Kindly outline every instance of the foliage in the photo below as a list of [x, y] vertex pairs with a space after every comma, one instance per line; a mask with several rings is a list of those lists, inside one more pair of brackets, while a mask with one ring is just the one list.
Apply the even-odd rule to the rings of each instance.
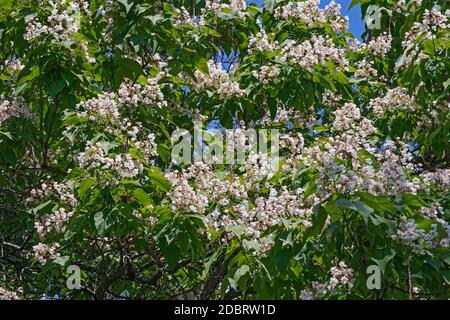
[[[346, 29], [347, 23], [333, 4], [322, 10], [314, 0], [294, 4], [283, 0], [266, 0], [263, 7], [237, 0], [227, 1], [182, 0], [162, 1], [126, 0], [27, 1], [1, 0], [0, 5], [0, 269], [0, 298], [39, 298], [43, 295], [67, 299], [268, 299], [420, 299], [449, 299], [450, 278], [449, 176], [450, 90], [450, 8], [447, 1], [385, 1], [353, 0], [352, 5], [360, 4], [363, 15], [375, 4], [382, 12], [380, 29], [366, 29], [362, 45]], [[219, 128], [234, 128], [236, 137], [243, 128], [278, 129], [281, 134], [280, 164], [275, 175], [260, 177], [266, 160], [257, 155], [243, 165], [198, 163], [179, 166], [171, 161], [171, 132], [181, 127], [194, 132], [193, 120], [201, 119], [205, 132], [213, 119]], [[377, 265], [382, 271], [381, 289], [369, 290], [366, 284], [369, 265]], [[70, 264], [81, 269], [81, 289], [70, 290], [66, 284]]]

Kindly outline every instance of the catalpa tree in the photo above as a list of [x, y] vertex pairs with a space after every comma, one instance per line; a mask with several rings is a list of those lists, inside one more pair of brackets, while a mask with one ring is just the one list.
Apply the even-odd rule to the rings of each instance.
[[362, 42], [348, 32], [348, 20], [335, 2], [266, 0], [262, 6], [241, 0], [114, 0], [31, 0], [27, 1], [1, 0], [0, 9], [0, 299], [39, 299], [44, 296], [69, 299], [450, 299], [450, 144], [450, 77], [450, 7], [448, 1], [412, 0], [353, 0], [367, 20]]

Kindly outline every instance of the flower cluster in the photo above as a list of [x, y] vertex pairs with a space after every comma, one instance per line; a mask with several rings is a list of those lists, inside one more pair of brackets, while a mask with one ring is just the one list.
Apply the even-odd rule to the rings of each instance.
[[204, 13], [209, 12], [209, 11], [215, 13], [213, 14], [219, 15], [225, 12], [229, 11], [235, 14], [240, 18], [244, 18], [245, 16], [245, 12], [247, 8], [247, 5], [245, 0], [231, 0], [229, 4], [222, 3], [222, 0], [207, 0], [204, 9]]
[[35, 227], [41, 239], [45, 239], [47, 234], [53, 231], [60, 233], [65, 232], [67, 223], [70, 218], [73, 214], [73, 212], [67, 212], [64, 208], [60, 207], [54, 213], [45, 215], [40, 221], [35, 221]]
[[370, 120], [361, 117], [353, 105], [348, 105], [336, 112], [337, 116], [333, 125], [337, 133], [334, 137], [322, 138], [312, 145], [305, 148], [299, 165], [317, 168], [319, 176], [316, 182], [318, 189], [317, 194], [322, 198], [337, 193], [352, 193], [356, 191], [365, 191], [375, 195], [384, 195], [395, 196], [406, 192], [415, 194], [420, 191], [427, 191], [429, 182], [434, 174], [427, 173], [428, 180], [419, 177], [409, 178], [408, 172], [415, 172], [418, 168], [412, 163], [413, 156], [405, 143], [399, 140], [395, 141], [386, 141], [380, 148], [368, 139], [375, 130]]
[[415, 111], [417, 107], [414, 97], [408, 95], [405, 89], [398, 87], [389, 90], [383, 97], [379, 97], [369, 100], [369, 106], [378, 117], [382, 117], [385, 113], [394, 111], [399, 110], [404, 110]]
[[208, 76], [198, 70], [194, 71], [195, 80], [192, 84], [196, 90], [200, 90], [206, 87], [215, 87], [219, 95], [224, 99], [229, 99], [235, 97], [240, 97], [244, 95], [244, 91], [239, 87], [239, 83], [230, 79], [230, 74], [225, 71], [220, 63], [215, 63], [212, 59], [208, 63]]
[[417, 226], [416, 222], [412, 219], [407, 218], [403, 216], [400, 222], [399, 229], [392, 236], [393, 239], [401, 241], [415, 252], [419, 254], [428, 254], [428, 249], [440, 247], [450, 247], [450, 225], [445, 221], [441, 220], [440, 223], [446, 234], [443, 238], [439, 236], [438, 227], [438, 223], [431, 224], [431, 230], [427, 232]]
[[335, 119], [333, 123], [333, 129], [337, 131], [347, 130], [353, 127], [355, 121], [360, 119], [361, 116], [359, 108], [353, 103], [345, 103], [343, 107], [339, 109], [334, 112]]
[[57, 243], [50, 244], [50, 245], [42, 243], [38, 243], [37, 245], [33, 246], [33, 249], [35, 258], [39, 263], [44, 264], [49, 260], [53, 260], [59, 257], [60, 255], [58, 251], [60, 247], [60, 244], [56, 242]]
[[386, 32], [381, 35], [373, 39], [367, 44], [367, 48], [374, 53], [379, 56], [384, 57], [391, 49], [392, 36]]
[[277, 78], [280, 72], [278, 68], [275, 65], [269, 64], [263, 66], [256, 70], [252, 70], [252, 75], [262, 84], [267, 84]]
[[92, 121], [98, 121], [107, 120], [111, 118], [115, 119], [119, 119], [119, 112], [114, 93], [101, 93], [98, 97], [87, 100], [77, 104], [77, 109], [82, 110], [77, 114], [81, 117], [88, 117]]
[[269, 38], [264, 29], [262, 29], [255, 35], [251, 35], [249, 39], [248, 51], [251, 54], [255, 52], [272, 52], [278, 49], [278, 42], [276, 41], [272, 42]]
[[275, 17], [286, 19], [294, 19], [302, 21], [311, 27], [317, 24], [320, 24], [329, 21], [333, 28], [337, 32], [345, 32], [348, 28], [348, 17], [344, 17], [340, 15], [340, 5], [332, 1], [323, 9], [319, 8], [320, 0], [308, 0], [301, 2], [290, 2], [286, 5], [275, 9]]
[[334, 266], [330, 269], [331, 277], [328, 284], [327, 289], [333, 292], [334, 291], [340, 286], [345, 286], [350, 290], [353, 286], [351, 280], [353, 276], [353, 270], [347, 266], [345, 262], [341, 261], [338, 266]]
[[192, 17], [184, 6], [181, 7], [174, 10], [179, 14], [173, 24], [177, 26], [186, 25], [196, 26], [200, 25], [200, 26], [205, 24], [204, 16], [202, 15], [199, 17]]
[[373, 61], [372, 61], [364, 59], [357, 64], [358, 69], [355, 71], [354, 76], [357, 78], [364, 78], [368, 79], [369, 78], [373, 78], [378, 76], [378, 72], [377, 71], [373, 66]]
[[0, 300], [20, 300], [18, 292], [11, 291], [4, 288], [0, 287]]
[[30, 197], [27, 200], [27, 202], [31, 202], [42, 199], [42, 198], [47, 197], [47, 198], [54, 197], [59, 201], [67, 204], [71, 207], [75, 207], [78, 202], [74, 194], [73, 194], [70, 181], [66, 182], [46, 181], [48, 182], [42, 182], [40, 189], [32, 189]]
[[119, 89], [119, 97], [118, 99], [119, 103], [125, 106], [130, 106], [135, 107], [141, 105], [155, 106], [159, 108], [166, 107], [167, 105], [167, 101], [165, 101], [164, 96], [159, 85], [158, 84], [156, 79], [151, 78], [147, 79], [147, 84], [143, 86], [139, 83], [133, 84], [135, 83], [126, 82], [122, 83]]
[[400, 62], [400, 66], [406, 66], [412, 63], [417, 64], [422, 60], [428, 58], [428, 55], [424, 53], [420, 50], [420, 45], [419, 41], [422, 42], [433, 38], [433, 34], [437, 32], [440, 29], [446, 29], [450, 28], [450, 10], [448, 10], [444, 13], [440, 12], [437, 7], [433, 7], [431, 10], [425, 9], [422, 22], [414, 22], [412, 26], [403, 39], [402, 44], [406, 54]]
[[21, 117], [26, 118], [31, 118], [32, 114], [27, 105], [25, 101], [22, 97], [14, 97], [10, 100], [0, 99], [0, 126], [4, 122], [10, 118], [14, 117], [19, 118]]
[[303, 289], [300, 293], [300, 300], [309, 300], [320, 299], [324, 298], [328, 294], [334, 294], [337, 289], [344, 289], [351, 290], [353, 286], [352, 280], [353, 276], [353, 270], [347, 266], [345, 262], [342, 261], [336, 266], [331, 267], [330, 272], [331, 276], [328, 282], [324, 283], [320, 283], [316, 281], [311, 283], [311, 287]]
[[285, 61], [299, 65], [311, 72], [316, 65], [323, 65], [327, 62], [332, 60], [338, 69], [342, 70], [346, 70], [348, 65], [348, 61], [344, 50], [335, 46], [331, 38], [320, 36], [313, 36], [310, 40], [306, 40], [299, 44], [295, 41], [289, 41], [282, 49], [282, 54], [281, 61]]
[[62, 0], [56, 1], [49, 0], [48, 3], [51, 7], [51, 14], [46, 18], [47, 22], [41, 22], [36, 16], [27, 22], [26, 31], [24, 38], [29, 41], [31, 41], [43, 35], [48, 36], [59, 42], [63, 42], [71, 40], [72, 33], [79, 31], [80, 18], [79, 15], [81, 10], [88, 11], [89, 2], [83, 0], [75, 1]]
[[114, 156], [114, 158], [107, 157], [100, 143], [93, 143], [88, 140], [85, 150], [79, 154], [78, 159], [80, 167], [89, 169], [100, 168], [112, 171], [121, 177], [127, 178], [134, 177], [143, 171], [143, 165], [141, 162], [134, 160], [130, 154], [118, 154]]

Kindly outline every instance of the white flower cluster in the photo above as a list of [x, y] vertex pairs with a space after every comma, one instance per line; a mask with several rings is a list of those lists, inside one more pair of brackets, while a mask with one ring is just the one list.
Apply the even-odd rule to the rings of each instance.
[[131, 155], [127, 153], [122, 155], [118, 154], [113, 158], [106, 157], [102, 146], [98, 143], [93, 144], [91, 141], [88, 141], [85, 150], [79, 154], [78, 159], [80, 167], [90, 169], [97, 168], [101, 168], [112, 171], [121, 177], [128, 178], [134, 177], [143, 171], [143, 164], [133, 159]]
[[278, 41], [276, 41], [272, 42], [269, 38], [264, 29], [262, 29], [255, 35], [251, 35], [249, 39], [248, 52], [251, 54], [255, 52], [272, 52], [278, 49]]
[[18, 300], [20, 299], [19, 294], [18, 292], [11, 291], [6, 289], [2, 287], [0, 287], [0, 300]]
[[332, 1], [323, 9], [319, 8], [320, 0], [308, 0], [300, 2], [290, 2], [284, 6], [275, 9], [275, 17], [285, 19], [296, 19], [304, 22], [311, 27], [316, 24], [320, 24], [329, 21], [331, 25], [336, 32], [345, 32], [348, 28], [348, 17], [344, 17], [340, 15], [340, 5]]
[[353, 270], [347, 266], [345, 262], [341, 261], [338, 265], [331, 267], [330, 272], [331, 276], [329, 281], [325, 283], [320, 283], [315, 281], [311, 283], [311, 287], [303, 289], [300, 293], [300, 300], [309, 300], [320, 299], [324, 298], [328, 294], [334, 294], [338, 288], [339, 289], [351, 290], [353, 286], [352, 280], [353, 276]]
[[384, 57], [391, 49], [392, 36], [386, 32], [381, 35], [373, 39], [367, 44], [367, 48], [375, 54]]
[[425, 109], [420, 118], [417, 124], [418, 124], [419, 128], [424, 129], [429, 129], [436, 126], [440, 125], [444, 125], [445, 120], [442, 120], [445, 118], [441, 116], [450, 113], [450, 102], [441, 102], [433, 101], [432, 105]]
[[[245, 236], [258, 242], [261, 254], [270, 249], [271, 245], [263, 236], [263, 232], [271, 226], [280, 225], [283, 218], [294, 216], [300, 219], [305, 227], [311, 227], [312, 206], [319, 200], [313, 196], [304, 201], [304, 190], [300, 188], [291, 191], [284, 187], [280, 190], [271, 187], [268, 195], [264, 196], [260, 195], [260, 182], [257, 178], [265, 168], [251, 159], [243, 167], [245, 179], [241, 180], [239, 175], [228, 173], [226, 177], [219, 179], [213, 171], [212, 166], [197, 162], [186, 169], [169, 172], [166, 176], [174, 188], [169, 194], [173, 209], [183, 212], [193, 212], [206, 215], [205, 224], [217, 231], [227, 231], [228, 238], [234, 237], [231, 231], [233, 227], [242, 227]], [[254, 193], [255, 200], [250, 196], [248, 192]]]
[[327, 89], [327, 91], [326, 89], [322, 98], [322, 104], [327, 107], [332, 108], [336, 108], [341, 100], [342, 100], [342, 96]]
[[279, 75], [280, 72], [277, 66], [270, 64], [268, 64], [263, 66], [256, 70], [252, 70], [252, 75], [262, 84], [267, 84], [271, 81], [275, 80]]
[[235, 148], [243, 147], [249, 149], [250, 153], [248, 157], [239, 169], [243, 174], [248, 189], [250, 189], [254, 183], [262, 180], [267, 177], [270, 178], [274, 173], [271, 163], [271, 157], [267, 153], [257, 152], [251, 152], [251, 144], [256, 145], [255, 142], [249, 141], [248, 145], [245, 145], [245, 141], [240, 140], [240, 145], [235, 145]]
[[[133, 210], [133, 214], [137, 219], [142, 220], [146, 223], [151, 227], [155, 226], [158, 222], [159, 221], [158, 217], [151, 216], [145, 217], [143, 216], [141, 212], [137, 210]], [[149, 205], [145, 208], [147, 209], [151, 209], [154, 208], [150, 205]]]
[[10, 118], [14, 117], [19, 118], [21, 117], [26, 118], [31, 118], [32, 114], [27, 105], [25, 101], [22, 97], [14, 97], [10, 100], [0, 99], [0, 125]]
[[[434, 181], [435, 174], [428, 173], [422, 177], [409, 178], [408, 172], [412, 173], [418, 171], [417, 166], [413, 164], [413, 156], [405, 143], [399, 140], [385, 142], [380, 148], [368, 139], [375, 130], [370, 120], [360, 117], [358, 112], [353, 110], [354, 106], [347, 105], [345, 112], [337, 112], [338, 116], [334, 126], [337, 133], [334, 137], [319, 138], [310, 146], [305, 148], [298, 166], [306, 166], [317, 169], [319, 176], [315, 183], [318, 188], [317, 195], [323, 198], [336, 193], [352, 193], [356, 191], [365, 191], [375, 195], [395, 196], [406, 192], [408, 193], [427, 192], [430, 181]], [[344, 131], [336, 130], [345, 127]]]
[[231, 0], [229, 4], [222, 3], [222, 0], [207, 0], [205, 4], [204, 11], [204, 13], [210, 11], [217, 15], [219, 15], [227, 11], [231, 11], [232, 13], [237, 15], [238, 17], [243, 18], [245, 17], [245, 12], [247, 8], [247, 5], [245, 0]]
[[397, 87], [389, 90], [383, 97], [379, 97], [369, 100], [369, 106], [378, 117], [382, 117], [385, 113], [394, 111], [399, 110], [404, 110], [415, 111], [417, 107], [414, 97], [408, 95], [406, 90], [404, 88]]
[[78, 202], [76, 198], [71, 189], [70, 182], [61, 182], [61, 183], [54, 181], [47, 182], [42, 182], [40, 189], [32, 189], [30, 197], [27, 200], [27, 202], [31, 202], [42, 199], [44, 197], [51, 197], [55, 196], [57, 200], [67, 204], [71, 207], [75, 207]]
[[409, 219], [403, 216], [400, 222], [399, 228], [392, 238], [403, 242], [415, 252], [421, 254], [425, 254], [429, 253], [427, 249], [436, 248], [440, 246], [446, 248], [450, 247], [450, 225], [446, 221], [442, 220], [441, 225], [447, 233], [446, 237], [441, 238], [437, 230], [438, 225], [437, 223], [431, 224], [431, 230], [428, 232], [418, 227], [413, 219]]
[[322, 299], [327, 293], [327, 285], [316, 281], [311, 282], [311, 288], [306, 288], [300, 291], [300, 299], [303, 300], [307, 300]]
[[282, 219], [293, 216], [299, 219], [302, 224], [307, 228], [312, 226], [311, 220], [312, 212], [312, 207], [317, 199], [313, 197], [304, 200], [304, 191], [301, 187], [291, 191], [284, 187], [279, 191], [274, 188], [270, 188], [268, 198], [260, 196], [255, 199], [253, 208], [250, 207], [247, 200], [231, 209], [239, 215], [235, 216], [227, 212], [226, 208], [221, 215], [222, 220], [219, 225], [227, 229], [231, 226], [236, 225], [246, 225], [245, 234], [256, 239], [260, 237], [263, 232], [268, 228], [277, 225], [281, 225]]
[[345, 286], [350, 290], [352, 289], [353, 285], [351, 281], [353, 277], [353, 270], [347, 266], [345, 262], [341, 261], [338, 266], [334, 266], [330, 269], [331, 277], [328, 284], [327, 289], [333, 292], [334, 291], [340, 286]]
[[239, 87], [239, 83], [230, 79], [230, 74], [225, 71], [220, 63], [215, 63], [212, 59], [208, 63], [208, 70], [210, 72], [206, 75], [197, 69], [194, 73], [195, 80], [192, 84], [196, 90], [200, 90], [206, 87], [215, 87], [219, 95], [224, 99], [229, 99], [235, 97], [240, 97], [244, 95], [244, 91]]
[[418, 41], [422, 42], [429, 39], [433, 39], [433, 33], [436, 33], [440, 29], [450, 29], [450, 10], [448, 10], [444, 13], [440, 12], [437, 7], [433, 7], [431, 10], [425, 9], [422, 22], [415, 22], [411, 28], [406, 34], [402, 42], [402, 45], [405, 50], [405, 56], [400, 62], [400, 66], [406, 66], [412, 63], [417, 64], [422, 60], [428, 58], [428, 55], [424, 53], [420, 50], [420, 44]]
[[378, 74], [377, 70], [373, 67], [374, 63], [374, 62], [369, 60], [369, 61], [364, 58], [364, 59], [360, 61], [357, 65], [357, 69], [353, 75], [357, 78], [364, 78], [368, 79], [369, 78], [373, 78], [378, 76]]
[[70, 218], [73, 214], [73, 212], [67, 212], [64, 208], [60, 207], [54, 213], [45, 215], [40, 221], [35, 221], [35, 227], [39, 235], [42, 240], [46, 238], [47, 234], [53, 231], [60, 233], [65, 232], [67, 223]]
[[56, 251], [58, 251], [60, 247], [60, 243], [54, 243], [50, 245], [42, 243], [40, 243], [32, 247], [34, 248], [33, 249], [35, 258], [39, 263], [44, 264], [49, 260], [53, 260], [60, 256], [60, 254]]
[[84, 109], [83, 111], [79, 111], [78, 114], [81, 117], [88, 117], [92, 121], [98, 121], [107, 120], [111, 118], [118, 119], [119, 117], [119, 112], [114, 93], [100, 93], [98, 97], [87, 100], [77, 104], [77, 109]]
[[420, 177], [423, 179], [423, 183], [426, 185], [434, 185], [438, 188], [443, 190], [448, 189], [450, 188], [450, 169], [437, 169], [431, 172], [425, 172], [421, 173]]
[[264, 125], [268, 126], [281, 123], [288, 125], [300, 126], [304, 127], [311, 128], [317, 123], [317, 118], [316, 120], [314, 109], [311, 107], [308, 112], [304, 112], [291, 108], [277, 107], [277, 110], [274, 119], [272, 119], [270, 112], [266, 112], [266, 113], [260, 122]]
[[346, 70], [349, 64], [344, 49], [335, 46], [331, 38], [320, 36], [313, 36], [310, 40], [306, 40], [299, 44], [294, 41], [289, 41], [282, 49], [282, 54], [281, 61], [287, 61], [291, 63], [299, 65], [311, 72], [315, 66], [324, 64], [329, 61], [333, 62], [339, 70]]
[[23, 69], [25, 67], [22, 63], [21, 59], [19, 58], [14, 57], [9, 60], [8, 59], [5, 63], [7, 71], [6, 69], [7, 74], [12, 78], [8, 81], [11, 81], [11, 83], [15, 83], [19, 74]]
[[36, 16], [27, 22], [26, 31], [24, 36], [25, 40], [31, 41], [43, 35], [51, 37], [56, 41], [63, 42], [71, 40], [72, 33], [77, 32], [80, 26], [79, 15], [81, 10], [88, 11], [89, 2], [83, 0], [75, 1], [62, 0], [56, 1], [49, 0], [48, 3], [51, 7], [51, 14], [46, 18], [47, 22], [41, 22]]
[[280, 137], [280, 147], [283, 151], [283, 149], [287, 149], [290, 155], [290, 157], [295, 157], [295, 158], [301, 154], [303, 150], [304, 146], [304, 140], [303, 135], [299, 132], [295, 133], [293, 133], [285, 134]]
[[199, 17], [191, 16], [187, 10], [184, 6], [181, 7], [174, 10], [179, 14], [174, 22], [175, 27], [176, 26], [186, 25], [196, 26], [200, 26], [205, 24], [204, 16], [202, 15]]
[[143, 105], [154, 106], [161, 108], [167, 106], [167, 101], [164, 100], [164, 96], [158, 83], [156, 79], [148, 78], [145, 87], [138, 83], [134, 84], [135, 83], [126, 82], [122, 83], [119, 89], [119, 96], [118, 100], [121, 105], [135, 107], [139, 105]]
[[345, 103], [343, 107], [339, 109], [334, 112], [335, 119], [333, 123], [333, 129], [337, 131], [347, 130], [353, 127], [355, 121], [360, 119], [361, 116], [359, 108], [353, 103]]

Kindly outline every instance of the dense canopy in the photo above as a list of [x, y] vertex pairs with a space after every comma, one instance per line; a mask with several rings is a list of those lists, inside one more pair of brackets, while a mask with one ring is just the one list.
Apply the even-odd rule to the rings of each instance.
[[[413, 0], [354, 0], [350, 6], [358, 5], [364, 17], [372, 17], [360, 41], [347, 31], [349, 22], [335, 2], [265, 0], [263, 7], [240, 0], [91, 0], [0, 0], [0, 299], [39, 299], [43, 296], [68, 299], [450, 299], [450, 45], [450, 6], [447, 1]], [[216, 133], [226, 131], [232, 143], [223, 148], [228, 152], [245, 152], [243, 162], [226, 162], [218, 156], [200, 157], [220, 141]], [[182, 138], [171, 133], [182, 132], [189, 145], [200, 147], [190, 154], [190, 164], [171, 155]], [[255, 152], [247, 132], [268, 133], [267, 146], [278, 140], [279, 148], [267, 148], [267, 152]], [[370, 282], [370, 270], [380, 271], [380, 284]], [[73, 276], [80, 275], [80, 286], [70, 287]]]

